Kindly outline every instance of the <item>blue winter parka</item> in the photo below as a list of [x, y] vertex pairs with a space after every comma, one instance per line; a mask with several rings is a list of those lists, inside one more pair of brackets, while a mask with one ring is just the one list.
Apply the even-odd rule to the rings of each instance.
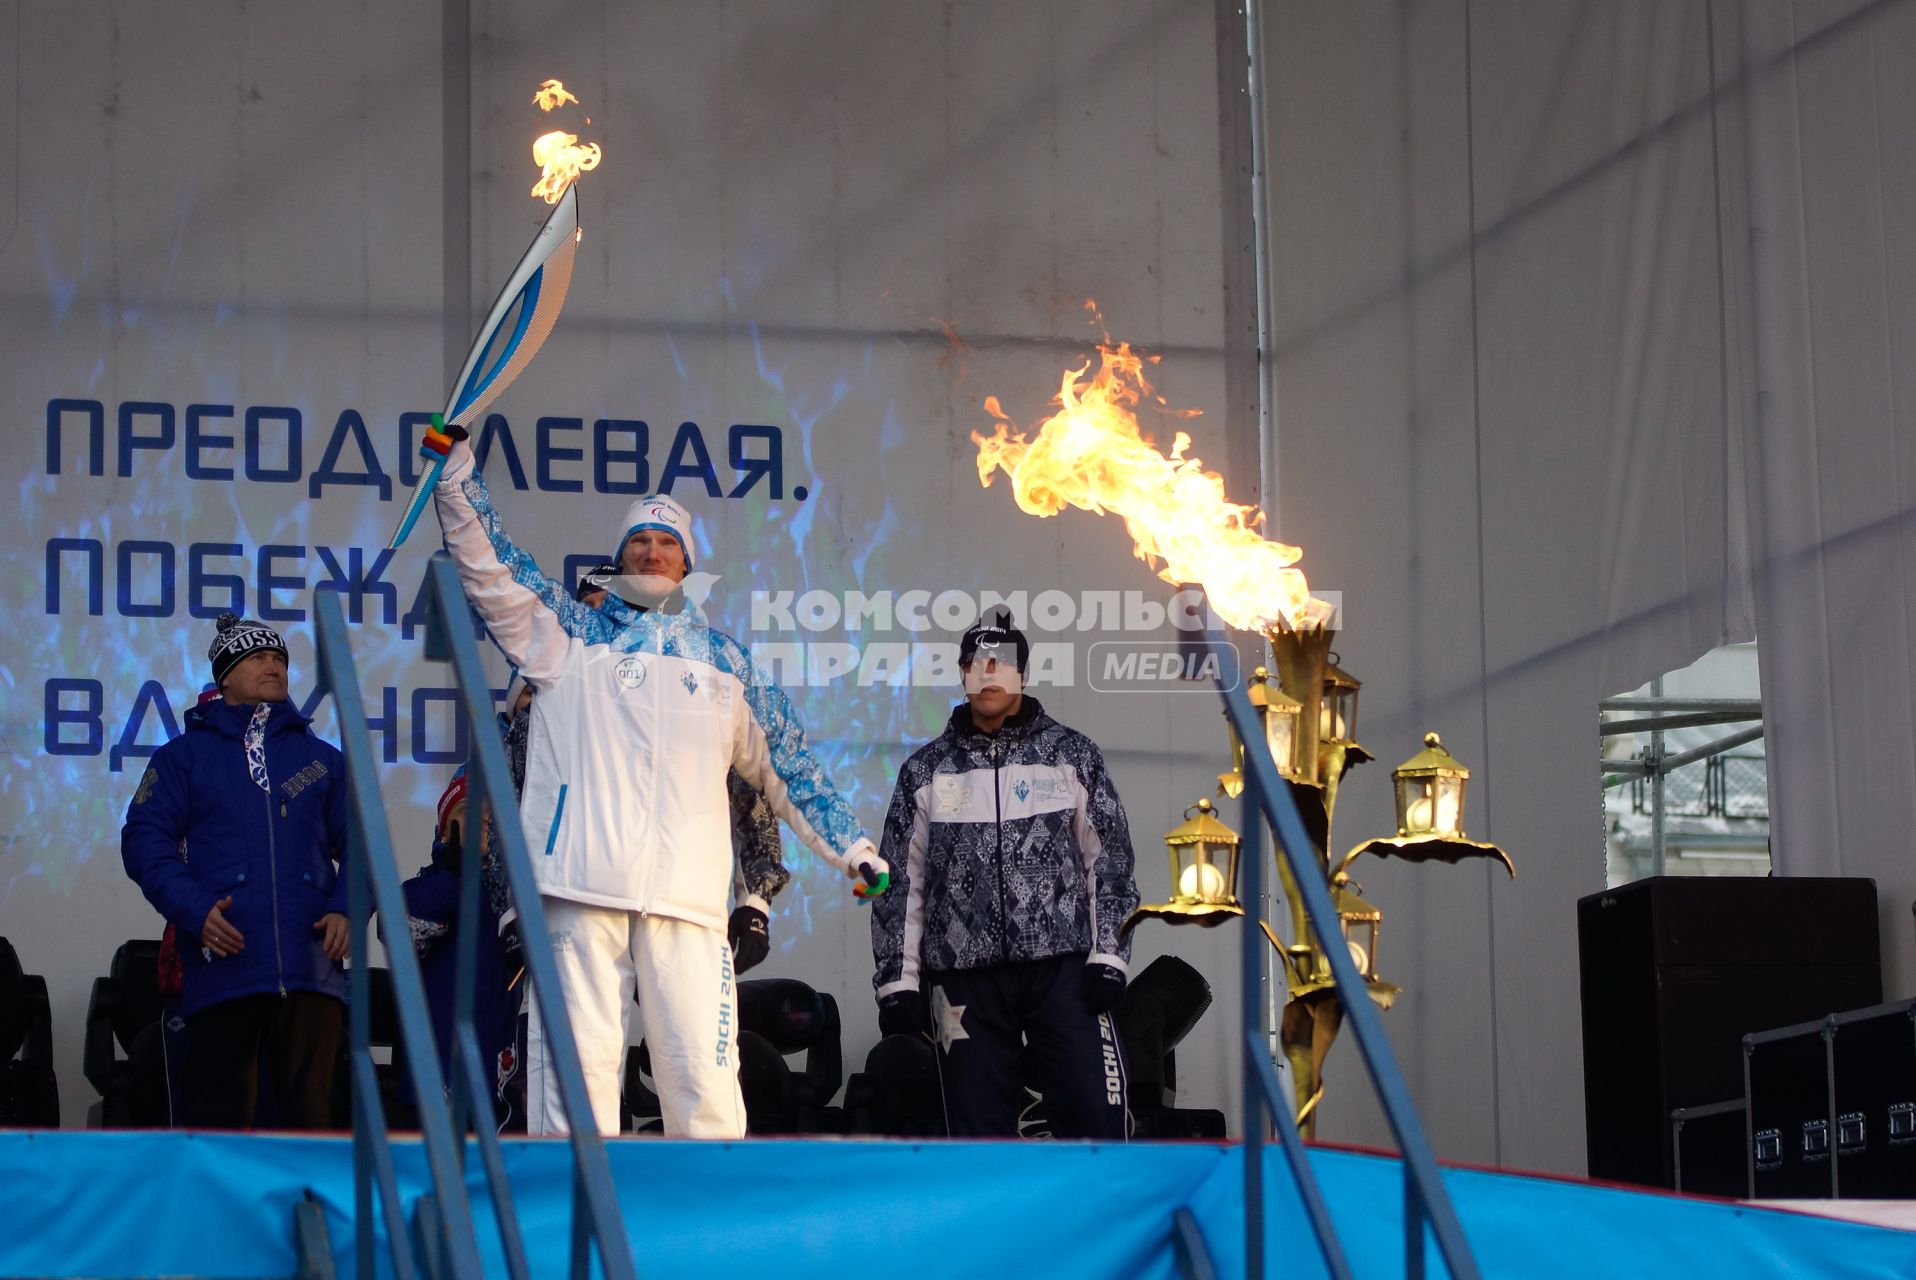
[[[264, 731], [264, 780], [249, 765], [244, 737], [256, 707], [210, 701], [185, 713], [185, 732], [156, 751], [129, 806], [121, 837], [125, 869], [155, 908], [180, 929], [184, 1014], [241, 996], [299, 990], [345, 998], [344, 971], [325, 955], [315, 925], [325, 913], [348, 910], [348, 884], [345, 872], [349, 791], [342, 754], [310, 731], [310, 723], [290, 702], [272, 703]], [[233, 956], [215, 956], [198, 945], [199, 932], [214, 904], [230, 894], [233, 903], [222, 914], [244, 937], [244, 947]]]

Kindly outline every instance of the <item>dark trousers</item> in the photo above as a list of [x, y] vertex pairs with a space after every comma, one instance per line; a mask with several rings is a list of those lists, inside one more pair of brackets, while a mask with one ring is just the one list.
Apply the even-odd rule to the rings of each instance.
[[1081, 1000], [1080, 985], [1085, 956], [1069, 955], [1026, 962], [932, 975], [931, 1017], [949, 1130], [952, 1137], [1015, 1137], [1026, 1097], [1024, 1088], [1027, 1057], [1055, 1137], [1123, 1140], [1128, 1134], [1128, 1078], [1114, 1014], [1089, 1014]]
[[188, 1019], [188, 1040], [183, 1093], [184, 1122], [188, 1127], [234, 1129], [253, 1127], [263, 1071], [277, 1104], [279, 1127], [291, 1129], [331, 1129], [332, 1082], [343, 1036], [344, 1005], [333, 997], [299, 990], [286, 995], [266, 994], [239, 997], [204, 1008]]

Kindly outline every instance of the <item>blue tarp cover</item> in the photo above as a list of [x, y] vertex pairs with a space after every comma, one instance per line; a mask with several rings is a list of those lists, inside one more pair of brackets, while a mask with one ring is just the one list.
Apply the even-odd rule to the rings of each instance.
[[[901, 1279], [1055, 1277], [1172, 1278], [1171, 1211], [1189, 1204], [1208, 1238], [1220, 1275], [1242, 1274], [1242, 1156], [1234, 1145], [820, 1141], [672, 1142], [640, 1139], [610, 1143], [609, 1156], [640, 1274], [647, 1280], [705, 1280], [714, 1274], [777, 1280], [884, 1275]], [[295, 1271], [292, 1206], [309, 1191], [324, 1207], [340, 1272], [351, 1274], [352, 1151], [349, 1138], [226, 1134], [0, 1132], [0, 1275], [287, 1275]], [[1445, 1175], [1484, 1275], [1502, 1277], [1916, 1277], [1916, 1235], [1772, 1210], [1501, 1173], [1451, 1169]], [[1402, 1276], [1401, 1166], [1383, 1156], [1317, 1148], [1311, 1156], [1359, 1276]], [[563, 1276], [569, 1256], [570, 1148], [557, 1141], [509, 1141], [505, 1157], [536, 1273]], [[1269, 1150], [1267, 1229], [1273, 1274], [1300, 1278], [1324, 1273], [1278, 1152]], [[475, 1153], [467, 1176], [482, 1217], [478, 1239], [490, 1273], [504, 1274]], [[430, 1189], [419, 1144], [401, 1141], [394, 1154], [406, 1201]]]

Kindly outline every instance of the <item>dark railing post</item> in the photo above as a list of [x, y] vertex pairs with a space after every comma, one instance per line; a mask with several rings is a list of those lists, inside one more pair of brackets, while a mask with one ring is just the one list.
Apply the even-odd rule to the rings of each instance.
[[[349, 1085], [356, 1100], [359, 1090], [356, 1072], [358, 1054], [370, 1041], [370, 980], [367, 960], [370, 907], [367, 876], [361, 857], [350, 855], [365, 850], [365, 841], [355, 836], [349, 848], [349, 924], [350, 968], [348, 974], [348, 1065]], [[371, 1223], [373, 1204], [373, 1173], [371, 1126], [367, 1111], [355, 1101], [352, 1111], [355, 1224]], [[374, 1239], [370, 1230], [355, 1229], [355, 1274], [361, 1278], [373, 1276], [375, 1267]]]
[[[584, 1255], [589, 1264], [591, 1243], [596, 1243], [601, 1270], [612, 1280], [635, 1276], [629, 1242], [624, 1231], [603, 1142], [591, 1110], [580, 1059], [564, 1003], [557, 966], [549, 945], [544, 910], [520, 823], [519, 808], [501, 735], [483, 728], [492, 722], [492, 694], [482, 667], [466, 598], [451, 560], [441, 552], [428, 565], [430, 613], [427, 656], [451, 659], [461, 704], [472, 726], [469, 777], [477, 776], [481, 803], [491, 808], [493, 834], [514, 901], [527, 969], [528, 994], [544, 1029], [544, 1043], [559, 1086], [573, 1160], [574, 1215], [588, 1239]], [[505, 1188], [502, 1164], [489, 1151], [485, 1157], [497, 1204]], [[470, 1003], [460, 1006], [461, 1026], [470, 1028]], [[496, 1135], [482, 1129], [480, 1143], [496, 1142]], [[496, 1163], [501, 1171], [495, 1179], [490, 1172]]]
[[[467, 831], [470, 842], [461, 870], [459, 922], [454, 931], [456, 974], [449, 1090], [434, 1046], [418, 963], [404, 926], [392, 929], [388, 957], [400, 1035], [415, 1096], [432, 1186], [413, 1225], [405, 1219], [370, 1047], [370, 981], [366, 960], [371, 914], [403, 923], [407, 914], [378, 784], [365, 713], [336, 592], [314, 593], [321, 691], [335, 697], [351, 795], [348, 864], [353, 955], [350, 1065], [354, 1097], [355, 1261], [361, 1277], [374, 1275], [373, 1212], [375, 1197], [386, 1226], [395, 1277], [412, 1280], [422, 1259], [429, 1273], [478, 1276], [481, 1270], [464, 1175], [466, 1134], [475, 1131], [511, 1278], [525, 1280], [529, 1273], [504, 1164], [473, 1020], [482, 867], [477, 832]], [[468, 765], [470, 815], [491, 807], [494, 842], [518, 906], [532, 990], [539, 996], [546, 1033], [571, 1130], [576, 1214], [588, 1245], [596, 1240], [601, 1268], [609, 1280], [627, 1280], [635, 1275], [603, 1145], [587, 1103], [584, 1081], [549, 946], [501, 737], [494, 731], [491, 694], [480, 666], [467, 607], [452, 566], [441, 555], [427, 568], [433, 617], [428, 631], [453, 662], [473, 750]]]
[[[1242, 1050], [1244, 1063], [1242, 1121], [1244, 1155], [1246, 1275], [1260, 1279], [1268, 1273], [1267, 1244], [1263, 1230], [1265, 1125], [1274, 1125], [1331, 1280], [1349, 1280], [1351, 1272], [1295, 1119], [1270, 1057], [1263, 964], [1266, 805], [1262, 784], [1254, 771], [1246, 770], [1241, 798], [1239, 863], [1243, 901], [1249, 904], [1240, 954]], [[1214, 632], [1206, 645], [1221, 658], [1219, 681], [1224, 688], [1239, 688], [1242, 659], [1235, 646], [1222, 646]], [[1284, 980], [1281, 969], [1271, 980]], [[1260, 728], [1258, 742], [1261, 750], [1264, 739]]]
[[[1261, 1089], [1252, 1087], [1258, 1079], [1253, 1062], [1269, 1054], [1264, 1029], [1262, 978], [1263, 931], [1246, 920], [1241, 931], [1241, 961], [1243, 1052], [1248, 1056], [1243, 1088], [1243, 1142], [1245, 1162], [1245, 1241], [1246, 1277], [1261, 1280], [1268, 1274], [1264, 1256], [1263, 1219], [1263, 1155], [1267, 1105]], [[1263, 852], [1265, 848], [1261, 793], [1257, 779], [1247, 771], [1242, 798], [1240, 865], [1242, 869], [1243, 900], [1253, 918], [1263, 920]]]
[[[471, 1025], [474, 1004], [481, 915], [480, 906], [484, 854], [480, 846], [483, 823], [474, 821], [484, 810], [483, 802], [472, 804], [476, 769], [470, 760], [467, 765], [468, 803], [464, 822], [456, 925], [452, 941], [455, 951], [454, 1043], [448, 1057], [448, 1089], [455, 1135], [464, 1136], [472, 1125], [491, 1121], [490, 1093], [472, 1093], [456, 1059], [462, 1051], [460, 1031]], [[456, 713], [467, 721], [469, 743], [472, 735], [490, 730], [492, 722], [471, 717], [462, 707]], [[462, 1168], [465, 1156], [465, 1142], [459, 1143]], [[483, 797], [483, 787], [476, 792]]]
[[1426, 1236], [1424, 1207], [1414, 1178], [1406, 1162], [1403, 1179], [1403, 1193], [1406, 1259], [1405, 1269], [1408, 1280], [1423, 1280], [1426, 1267]]
[[[351, 1017], [356, 1142], [376, 1161], [375, 1173], [389, 1189], [394, 1186], [388, 1136], [375, 1085], [369, 1096], [361, 1084], [371, 1076], [367, 908], [376, 909], [383, 920], [404, 922], [407, 917], [369, 740], [368, 727], [337, 592], [315, 591], [314, 607], [322, 689], [334, 698], [349, 784], [349, 895], [352, 905], [356, 1008]], [[430, 1101], [444, 1095], [418, 966], [402, 927], [395, 930], [396, 943], [387, 953], [403, 1047], [420, 1112], [419, 1119], [441, 1225], [446, 1263], [460, 1275], [478, 1275], [480, 1268], [469, 1203], [447, 1114]], [[395, 1221], [388, 1211], [386, 1224], [398, 1268], [411, 1230], [402, 1216]], [[370, 1216], [355, 1225], [361, 1233], [371, 1231]], [[355, 1253], [362, 1262], [370, 1253], [362, 1243]]]
[[[1454, 1280], [1475, 1280], [1479, 1274], [1377, 1010], [1347, 948], [1329, 944], [1323, 948], [1342, 1006], [1398, 1145], [1408, 1190], [1405, 1214], [1427, 1223]], [[1218, 682], [1230, 723], [1245, 747], [1244, 768], [1247, 795], [1254, 787], [1311, 926], [1319, 938], [1336, 941], [1341, 935], [1336, 910], [1296, 802], [1278, 774], [1259, 719], [1234, 671], [1220, 675]], [[1301, 1155], [1301, 1139], [1292, 1166], [1303, 1171], [1299, 1184], [1330, 1261], [1335, 1231], [1312, 1203], [1315, 1184]], [[1287, 1104], [1268, 1084], [1265, 1089], [1274, 1113]], [[1209, 639], [1218, 650], [1225, 649], [1224, 639], [1213, 629]], [[1262, 1202], [1246, 1202], [1247, 1215], [1262, 1213]], [[1260, 1061], [1269, 1069], [1268, 1048], [1260, 1044]], [[1287, 1151], [1294, 1150], [1283, 1125]]]

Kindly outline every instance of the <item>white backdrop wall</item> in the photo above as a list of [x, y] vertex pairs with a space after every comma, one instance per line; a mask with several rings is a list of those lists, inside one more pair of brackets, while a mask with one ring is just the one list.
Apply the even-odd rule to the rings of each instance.
[[[1158, 1], [1064, 6], [716, 3], [475, 6], [471, 18], [473, 172], [441, 174], [440, 5], [6, 6], [20, 54], [14, 91], [1, 96], [23, 143], [5, 168], [17, 220], [0, 256], [9, 422], [6, 608], [0, 927], [52, 989], [65, 1119], [77, 1124], [92, 1094], [78, 1073], [87, 990], [123, 938], [157, 936], [159, 923], [119, 867], [117, 828], [144, 761], [203, 684], [211, 615], [235, 599], [287, 631], [300, 696], [313, 675], [309, 593], [334, 561], [389, 587], [359, 591], [354, 643], [373, 715], [390, 688], [393, 714], [378, 738], [402, 865], [424, 863], [433, 802], [459, 753], [445, 703], [419, 697], [451, 683], [404, 624], [435, 536], [428, 527], [383, 567], [376, 559], [404, 498], [402, 416], [434, 410], [444, 397], [444, 328], [471, 325], [443, 315], [441, 178], [470, 187], [471, 293], [487, 301], [547, 212], [529, 197], [535, 86], [558, 76], [584, 100], [567, 118], [607, 156], [580, 189], [585, 238], [567, 307], [550, 344], [497, 407], [524, 476], [496, 442], [486, 469], [509, 529], [550, 569], [606, 554], [630, 493], [667, 485], [696, 511], [715, 617], [753, 644], [950, 642], [971, 618], [946, 611], [934, 632], [753, 625], [752, 592], [1058, 592], [1067, 605], [1128, 588], [1158, 603], [1171, 593], [1133, 560], [1120, 524], [1083, 515], [1041, 524], [978, 483], [969, 432], [991, 426], [985, 395], [1031, 423], [1098, 335], [1081, 306], [1095, 297], [1115, 334], [1165, 354], [1157, 378], [1171, 404], [1215, 410], [1221, 389], [1214, 28], [1207, 7]], [[1090, 689], [1083, 655], [1119, 627], [1033, 635], [1069, 644], [1078, 674], [1041, 694], [1058, 715], [1102, 740], [1132, 816], [1147, 892], [1165, 892], [1159, 838], [1226, 764], [1214, 693]], [[854, 673], [790, 692], [866, 824], [876, 832], [896, 768], [955, 701], [951, 688], [861, 683]], [[777, 904], [770, 974], [800, 975], [839, 995], [854, 1068], [875, 1038], [867, 927], [838, 878], [793, 847], [798, 879]], [[1225, 1017], [1211, 1016], [1180, 1063], [1187, 1104], [1226, 1105]], [[1228, 936], [1157, 930], [1140, 937], [1139, 962], [1172, 945], [1230, 992]], [[736, 441], [755, 458], [777, 441], [783, 476], [746, 485], [730, 458], [736, 423], [767, 429]], [[1224, 425], [1215, 412], [1186, 425], [1203, 454], [1221, 455]], [[620, 458], [595, 465], [599, 422]], [[390, 476], [389, 491], [330, 475]]]
[[[1378, 864], [1358, 873], [1386, 913], [1383, 971], [1410, 989], [1387, 1018], [1440, 1151], [1462, 1158], [1577, 1172], [1584, 1167], [1575, 899], [1604, 885], [1593, 703], [1753, 633], [1761, 645], [1777, 873], [1872, 875], [1879, 885], [1888, 992], [1911, 994], [1910, 717], [1908, 384], [1912, 309], [1912, 6], [1898, 3], [1437, 3], [1271, 7], [1266, 33], [1281, 493], [1285, 535], [1312, 550], [1315, 583], [1348, 588], [1347, 665], [1365, 678], [1363, 738], [1389, 765], [1435, 728], [1475, 770], [1469, 829], [1512, 850], [1520, 872]], [[1327, 1099], [1326, 1129], [1384, 1142], [1387, 1131], [1361, 1088], [1345, 1087]], [[1346, 845], [1389, 823], [1386, 787], [1364, 778], [1341, 805]], [[1342, 1047], [1332, 1069], [1359, 1069]]]
[[[77, 1072], [87, 988], [120, 940], [158, 929], [117, 863], [117, 826], [143, 758], [201, 685], [210, 614], [233, 593], [289, 631], [297, 679], [312, 672], [307, 593], [354, 551], [392, 595], [364, 591], [355, 643], [373, 705], [394, 690], [386, 785], [403, 861], [424, 859], [429, 810], [458, 747], [443, 705], [414, 698], [448, 683], [405, 628], [430, 532], [372, 571], [403, 493], [402, 416], [438, 407], [459, 280], [442, 273], [443, 246], [471, 237], [469, 292], [483, 305], [545, 213], [528, 197], [534, 85], [556, 75], [578, 92], [607, 160], [581, 187], [586, 243], [555, 338], [499, 406], [525, 479], [497, 445], [486, 468], [510, 528], [553, 570], [605, 546], [639, 464], [593, 459], [597, 434], [628, 452], [645, 422], [644, 479], [693, 503], [719, 584], [713, 612], [755, 645], [950, 638], [752, 625], [752, 591], [1138, 591], [1163, 599], [1115, 524], [1077, 513], [1040, 525], [976, 482], [969, 438], [991, 393], [1029, 424], [1094, 337], [1080, 304], [1095, 297], [1113, 333], [1165, 353], [1154, 374], [1207, 458], [1226, 456], [1221, 345], [1219, 158], [1212, 6], [1190, 3], [723, 3], [475, 5], [470, 14], [470, 171], [441, 172], [440, 5], [0, 5], [17, 59], [0, 138], [20, 138], [0, 176], [0, 329], [6, 340], [5, 646], [0, 649], [0, 927], [52, 985], [66, 1118], [76, 1123], [91, 1095]], [[1389, 829], [1386, 770], [1435, 727], [1475, 771], [1469, 826], [1513, 851], [1522, 874], [1376, 863], [1358, 874], [1386, 914], [1381, 970], [1408, 991], [1387, 1019], [1440, 1155], [1576, 1172], [1584, 1165], [1573, 902], [1602, 883], [1594, 701], [1756, 630], [1763, 646], [1778, 869], [1878, 876], [1892, 992], [1908, 994], [1910, 773], [1907, 394], [1912, 307], [1911, 3], [1431, 3], [1265, 6], [1280, 526], [1317, 586], [1345, 593], [1345, 665], [1365, 679], [1363, 737], [1383, 761], [1346, 788], [1340, 841]], [[1204, 693], [1092, 689], [1089, 646], [1118, 632], [1070, 625], [1074, 677], [1045, 701], [1105, 745], [1131, 813], [1146, 894], [1164, 891], [1156, 840], [1224, 765], [1214, 703]], [[867, 824], [876, 825], [894, 767], [942, 718], [949, 690], [838, 680], [792, 693]], [[796, 851], [767, 972], [800, 975], [840, 995], [854, 1065], [875, 1036], [865, 925], [834, 878]], [[1180, 1054], [1185, 1104], [1235, 1107], [1227, 1044], [1234, 934], [1144, 930], [1138, 960], [1172, 947], [1212, 977], [1219, 1004]], [[1337, 1048], [1322, 1135], [1385, 1141], [1351, 1049]], [[735, 423], [771, 429], [783, 482], [744, 486], [728, 455]], [[393, 492], [315, 477], [378, 468]], [[301, 458], [288, 456], [288, 410], [301, 414]], [[471, 197], [448, 226], [441, 189]]]

